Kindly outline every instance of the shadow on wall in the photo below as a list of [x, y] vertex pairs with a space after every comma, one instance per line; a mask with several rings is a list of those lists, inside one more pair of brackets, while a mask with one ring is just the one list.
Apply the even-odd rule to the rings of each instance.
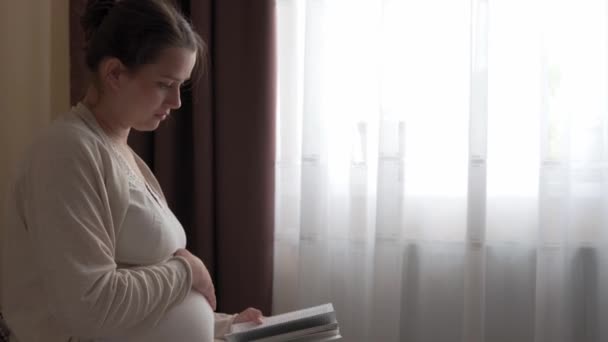
[[[0, 57], [0, 86], [2, 90], [0, 100], [0, 145], [2, 149], [0, 156], [0, 223], [4, 218], [4, 203], [8, 180], [12, 177], [14, 166], [26, 147], [35, 137], [37, 133], [55, 117], [69, 108], [69, 62], [68, 9], [69, 0], [40, 1], [36, 0], [23, 0], [19, 1], [0, 1], [0, 46], [11, 48], [3, 48]], [[2, 293], [2, 272], [0, 272], [0, 293]], [[1, 237], [0, 241], [8, 241]]]

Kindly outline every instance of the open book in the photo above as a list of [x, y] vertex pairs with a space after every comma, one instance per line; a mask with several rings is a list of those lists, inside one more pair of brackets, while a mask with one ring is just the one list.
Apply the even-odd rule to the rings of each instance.
[[326, 341], [340, 339], [341, 337], [335, 312], [332, 303], [322, 305], [263, 318], [263, 323], [259, 325], [250, 322], [235, 324], [231, 327], [231, 332], [224, 337], [229, 342], [242, 342], [246, 341], [269, 342], [273, 342], [288, 341], [292, 342], [317, 341]]

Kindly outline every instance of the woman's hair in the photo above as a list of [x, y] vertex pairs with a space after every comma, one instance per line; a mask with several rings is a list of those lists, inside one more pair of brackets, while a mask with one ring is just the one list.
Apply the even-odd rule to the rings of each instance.
[[194, 31], [189, 23], [177, 9], [167, 1], [159, 0], [88, 0], [84, 14], [80, 20], [85, 33], [86, 45], [86, 65], [91, 72], [95, 73], [101, 61], [107, 57], [116, 57], [128, 68], [133, 71], [143, 65], [155, 62], [163, 49], [173, 47], [186, 48], [196, 52], [197, 57], [193, 76], [200, 76], [206, 52], [205, 44], [201, 37]]

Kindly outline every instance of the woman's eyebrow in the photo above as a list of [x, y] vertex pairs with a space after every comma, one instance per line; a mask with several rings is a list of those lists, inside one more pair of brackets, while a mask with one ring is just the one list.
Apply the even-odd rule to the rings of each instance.
[[186, 81], [189, 79], [183, 80], [182, 79], [169, 75], [165, 75], [161, 74], [160, 76], [164, 78], [170, 79], [177, 82], [181, 83]]

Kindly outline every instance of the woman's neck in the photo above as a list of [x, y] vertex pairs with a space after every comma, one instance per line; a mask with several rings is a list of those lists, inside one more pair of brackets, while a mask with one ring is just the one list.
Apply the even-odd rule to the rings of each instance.
[[82, 102], [92, 113], [98, 124], [112, 142], [122, 145], [126, 145], [130, 129], [129, 127], [125, 128], [116, 120], [119, 116], [106, 101], [102, 101], [98, 91], [92, 84], [87, 90]]

